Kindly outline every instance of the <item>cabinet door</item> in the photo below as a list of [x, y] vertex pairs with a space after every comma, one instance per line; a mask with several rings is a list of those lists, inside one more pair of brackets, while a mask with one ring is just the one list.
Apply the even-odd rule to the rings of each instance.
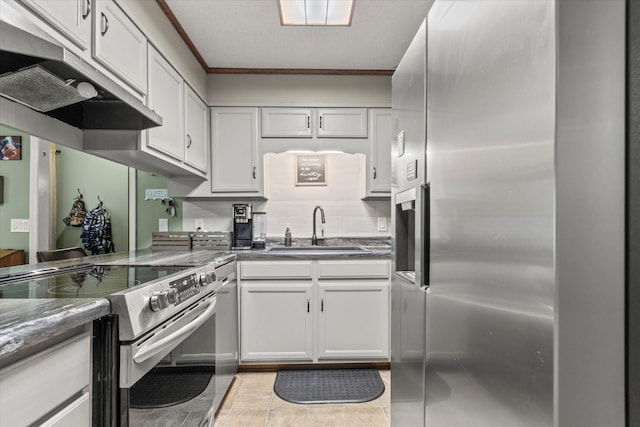
[[55, 28], [81, 48], [85, 50], [90, 47], [91, 39], [91, 20], [92, 0], [22, 0], [26, 5], [47, 21]]
[[320, 281], [318, 288], [318, 299], [316, 307], [319, 311], [318, 320], [318, 359], [385, 359], [389, 357], [389, 289], [388, 280], [357, 280], [353, 281]]
[[303, 137], [308, 138], [312, 138], [311, 109], [283, 108], [262, 108], [261, 123], [262, 121], [262, 137], [294, 137], [298, 138]]
[[257, 108], [216, 107], [211, 109], [212, 152], [211, 157], [211, 192], [232, 193], [236, 192], [261, 194], [263, 181], [261, 163], [258, 157], [257, 132]]
[[241, 352], [243, 361], [270, 361], [275, 360], [284, 361], [288, 360], [313, 361], [313, 338], [312, 293], [313, 285], [310, 281], [257, 281], [243, 282], [241, 286]]
[[390, 195], [391, 189], [391, 154], [392, 132], [392, 114], [390, 109], [372, 109], [370, 112], [370, 152], [367, 161], [367, 196], [377, 196]]
[[96, 0], [96, 10], [94, 14], [94, 21], [93, 54], [94, 58], [122, 78], [135, 89], [143, 94], [147, 94], [147, 39], [128, 16], [111, 0]]
[[208, 114], [206, 105], [195, 92], [189, 86], [185, 84], [185, 101], [184, 105], [185, 111], [185, 163], [186, 163], [204, 172], [207, 172], [208, 136], [208, 129], [207, 122]]
[[163, 56], [151, 46], [149, 50], [149, 90], [147, 102], [148, 106], [162, 117], [162, 126], [152, 128], [147, 131], [147, 146], [179, 160], [184, 158], [184, 136], [183, 92], [184, 88], [182, 78]]
[[342, 109], [317, 109], [318, 137], [320, 138], [325, 137], [329, 138], [333, 137], [340, 138], [366, 138], [368, 134], [367, 125], [367, 108], [344, 108]]

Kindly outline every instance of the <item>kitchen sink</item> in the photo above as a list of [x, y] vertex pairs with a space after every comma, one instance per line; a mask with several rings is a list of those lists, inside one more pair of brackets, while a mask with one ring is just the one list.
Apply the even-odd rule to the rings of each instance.
[[370, 251], [357, 246], [325, 246], [319, 245], [317, 246], [272, 246], [266, 250], [270, 252], [283, 254], [287, 253], [298, 254], [302, 254], [309, 253], [313, 254], [328, 253], [332, 254], [343, 253], [366, 253]]

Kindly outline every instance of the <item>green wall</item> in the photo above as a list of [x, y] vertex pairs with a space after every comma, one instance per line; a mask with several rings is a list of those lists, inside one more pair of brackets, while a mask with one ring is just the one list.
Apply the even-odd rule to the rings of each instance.
[[181, 199], [173, 199], [176, 206], [176, 215], [172, 216], [165, 210], [169, 207], [165, 201], [164, 205], [161, 200], [145, 199], [145, 189], [167, 189], [166, 178], [137, 170], [137, 193], [136, 204], [137, 208], [136, 235], [136, 244], [138, 249], [150, 248], [152, 241], [152, 233], [159, 230], [159, 219], [164, 218], [168, 218], [169, 231], [178, 231], [182, 230], [182, 203]]
[[80, 238], [82, 227], [66, 226], [63, 222], [63, 218], [68, 216], [74, 200], [78, 192], [82, 193], [87, 211], [97, 207], [99, 203], [98, 197], [103, 202], [103, 206], [111, 215], [113, 239], [116, 252], [129, 250], [128, 245], [129, 225], [128, 227], [129, 202], [128, 167], [73, 149], [58, 145], [59, 152], [56, 156], [57, 221], [56, 226], [56, 247], [61, 248], [75, 246], [82, 246]]
[[29, 198], [30, 150], [30, 136], [20, 131], [0, 125], [0, 135], [21, 136], [22, 150], [22, 160], [0, 160], [0, 176], [4, 176], [4, 202], [0, 204], [0, 249], [21, 249], [28, 253], [29, 239], [29, 233], [12, 233], [10, 227], [11, 219], [29, 219]]
[[[55, 248], [82, 246], [80, 239], [81, 227], [66, 226], [62, 220], [68, 215], [78, 191], [82, 193], [86, 208], [90, 210], [98, 205], [98, 196], [103, 202], [105, 207], [111, 215], [115, 247], [116, 251], [127, 251], [129, 238], [128, 216], [129, 212], [129, 194], [128, 167], [81, 151], [57, 145], [56, 166], [57, 214]], [[22, 161], [0, 161], [0, 176], [4, 176], [4, 203], [0, 203], [0, 249], [24, 249], [28, 254], [29, 244], [29, 233], [10, 233], [10, 219], [29, 219], [30, 135], [5, 126], [0, 125], [0, 135], [22, 136]], [[166, 178], [136, 170], [137, 194], [136, 249], [142, 249], [151, 247], [152, 233], [159, 230], [159, 218], [167, 218], [170, 231], [180, 231], [182, 227], [182, 200], [174, 199], [177, 215], [171, 216], [166, 210], [168, 205], [160, 200], [145, 200], [145, 189], [167, 189]]]

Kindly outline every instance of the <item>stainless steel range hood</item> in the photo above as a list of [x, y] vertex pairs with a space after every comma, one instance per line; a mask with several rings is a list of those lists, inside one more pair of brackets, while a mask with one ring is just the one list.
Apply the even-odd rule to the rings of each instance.
[[[34, 110], [82, 130], [133, 130], [137, 131], [162, 125], [162, 118], [147, 107], [138, 99], [96, 68], [59, 44], [37, 28], [25, 29], [0, 20], [0, 96], [29, 107]], [[91, 86], [96, 90], [94, 95]]]

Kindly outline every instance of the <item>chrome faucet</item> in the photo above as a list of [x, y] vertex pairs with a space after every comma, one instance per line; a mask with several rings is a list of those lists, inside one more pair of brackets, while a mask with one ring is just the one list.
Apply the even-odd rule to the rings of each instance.
[[324, 211], [322, 207], [318, 205], [314, 208], [313, 215], [313, 232], [311, 240], [311, 245], [318, 245], [318, 239], [316, 235], [316, 214], [318, 210], [320, 210], [321, 216], [321, 221], [324, 225], [325, 221], [325, 216]]

